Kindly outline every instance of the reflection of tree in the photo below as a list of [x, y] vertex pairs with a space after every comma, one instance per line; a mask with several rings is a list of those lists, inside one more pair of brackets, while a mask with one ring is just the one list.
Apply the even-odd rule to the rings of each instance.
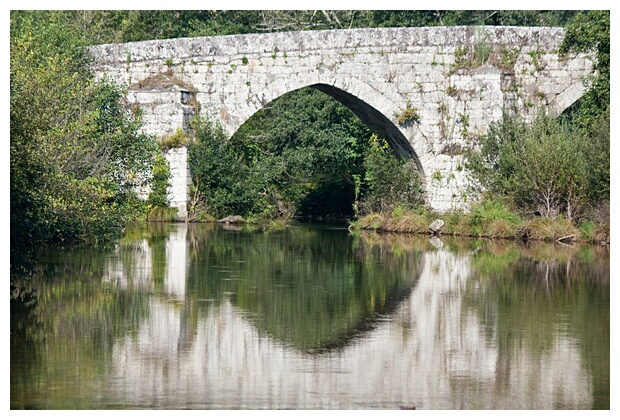
[[296, 229], [273, 232], [260, 232], [211, 230], [194, 253], [188, 281], [188, 289], [195, 299], [220, 299], [228, 294], [237, 306], [247, 311], [248, 315], [259, 329], [300, 350], [314, 352], [341, 346], [357, 334], [369, 328], [377, 317], [390, 311], [407, 295], [421, 269], [421, 254], [417, 252], [395, 252], [392, 246], [385, 243], [377, 245], [358, 240], [354, 242], [346, 231]]
[[[81, 400], [76, 391], [84, 383], [95, 382], [106, 373], [104, 361], [110, 358], [113, 343], [136, 328], [140, 321], [148, 316], [148, 297], [139, 289], [131, 288], [121, 289], [107, 283], [102, 283], [110, 253], [83, 249], [72, 249], [68, 260], [66, 251], [50, 249], [41, 256], [42, 265], [32, 280], [33, 287], [38, 291], [38, 305], [27, 314], [16, 312], [11, 314], [11, 407], [23, 409], [26, 403], [33, 408], [59, 408], [53, 404], [74, 408], [88, 408], [90, 400]], [[37, 373], [33, 375], [23, 373], [29, 369]]]
[[[510, 361], [524, 346], [536, 357], [540, 358], [553, 347], [560, 337], [571, 337], [577, 341], [585, 367], [592, 373], [595, 408], [609, 408], [609, 251], [594, 247], [568, 247], [550, 244], [532, 244], [520, 247], [513, 243], [502, 243], [482, 242], [472, 261], [473, 274], [468, 284], [464, 302], [479, 314], [481, 321], [490, 326], [495, 326], [499, 351], [498, 368], [506, 370]], [[509, 378], [509, 372], [504, 372], [500, 377]], [[592, 264], [593, 259], [597, 259], [597, 264]]]

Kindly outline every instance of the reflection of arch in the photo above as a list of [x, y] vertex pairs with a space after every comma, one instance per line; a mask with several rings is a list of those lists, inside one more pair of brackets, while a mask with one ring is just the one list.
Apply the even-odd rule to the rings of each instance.
[[[425, 182], [424, 170], [418, 155], [412, 147], [410, 142], [400, 129], [385, 115], [390, 115], [391, 109], [379, 109], [371, 104], [373, 95], [381, 95], [365, 83], [355, 79], [348, 79], [344, 81], [332, 80], [333, 84], [321, 83], [313, 83], [297, 86], [287, 86], [287, 91], [280, 91], [276, 89], [271, 90], [267, 88], [260, 93], [260, 109], [272, 101], [288, 93], [308, 86], [327, 94], [340, 102], [348, 108], [372, 131], [387, 141], [397, 157], [404, 159], [412, 159], [423, 183]], [[396, 111], [398, 107], [382, 95], [382, 101]], [[237, 126], [232, 128], [234, 132], [249, 119], [252, 115], [239, 122]], [[360, 92], [356, 96], [352, 92]], [[253, 114], [259, 109], [254, 109]]]
[[[263, 236], [269, 245], [260, 248], [276, 254], [286, 254], [287, 261], [295, 261], [297, 268], [294, 276], [289, 278], [292, 265], [286, 264], [279, 258], [269, 259], [258, 253], [251, 258], [259, 258], [264, 265], [260, 268], [252, 268], [252, 278], [240, 285], [243, 289], [251, 285], [252, 297], [248, 299], [242, 289], [227, 298], [244, 313], [244, 318], [250, 322], [261, 335], [266, 335], [289, 347], [308, 354], [318, 354], [343, 349], [376, 328], [380, 320], [395, 312], [416, 287], [425, 267], [425, 258], [416, 238], [405, 238], [392, 242], [393, 236], [376, 238], [363, 235], [359, 238], [360, 244], [354, 247], [352, 239], [343, 230], [319, 229], [312, 235], [300, 236], [291, 231], [284, 232], [281, 237]], [[408, 245], [409, 252], [402, 254], [392, 253], [392, 247]], [[339, 238], [351, 242], [348, 249], [339, 246]], [[250, 257], [242, 256], [243, 261], [250, 262]]]

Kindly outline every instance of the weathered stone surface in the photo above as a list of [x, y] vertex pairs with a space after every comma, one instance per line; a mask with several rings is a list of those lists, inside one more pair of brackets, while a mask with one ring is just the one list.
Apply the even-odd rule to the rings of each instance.
[[240, 216], [237, 215], [233, 216], [228, 216], [222, 219], [218, 220], [219, 224], [220, 223], [234, 224], [245, 223], [245, 220]]
[[[505, 109], [530, 119], [535, 113], [537, 105], [544, 106], [557, 115], [584, 94], [581, 77], [592, 72], [592, 63], [583, 55], [562, 60], [556, 54], [564, 35], [563, 28], [527, 27], [486, 27], [483, 32], [491, 51], [488, 61], [483, 67], [469, 64], [457, 66], [456, 52], [466, 50], [465, 58], [471, 63], [473, 48], [480, 36], [476, 27], [429, 27], [425, 28], [379, 28], [258, 34], [162, 40], [100, 45], [91, 48], [94, 71], [129, 85], [154, 75], [171, 72], [185, 84], [197, 88], [196, 99], [204, 110], [220, 116], [224, 128], [231, 135], [258, 110], [276, 98], [298, 88], [312, 86], [338, 99], [351, 109], [373, 130], [385, 137], [399, 155], [413, 159], [425, 184], [427, 204], [440, 211], [468, 207], [469, 199], [466, 192], [468, 184], [461, 154], [445, 154], [445, 150], [456, 150], [470, 147], [475, 136], [484, 133], [491, 122], [499, 120]], [[169, 89], [161, 92], [129, 91], [128, 101], [137, 103], [144, 111], [147, 132], [163, 137], [186, 125], [193, 111], [181, 91]], [[417, 107], [422, 117], [419, 123], [398, 125], [398, 115], [408, 106]], [[514, 63], [501, 62], [502, 52], [517, 51]], [[534, 51], [537, 61], [529, 54]]]
[[435, 234], [439, 233], [444, 224], [444, 221], [440, 219], [436, 219], [429, 227], [430, 232], [434, 234]]

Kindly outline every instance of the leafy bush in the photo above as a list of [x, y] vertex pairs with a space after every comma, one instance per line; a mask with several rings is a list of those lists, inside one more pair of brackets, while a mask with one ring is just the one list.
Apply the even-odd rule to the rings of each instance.
[[377, 212], [390, 213], [395, 207], [400, 206], [406, 209], [414, 209], [424, 203], [424, 194], [419, 175], [412, 162], [403, 162], [394, 157], [386, 142], [373, 135], [369, 142], [369, 150], [366, 155], [364, 161], [365, 174], [364, 183], [366, 190], [360, 201], [359, 207], [363, 213]]
[[105, 80], [96, 80], [89, 69], [81, 34], [69, 29], [61, 14], [39, 11], [15, 11], [11, 13], [10, 66], [10, 110], [11, 256], [12, 266], [23, 265], [22, 256], [31, 254], [37, 245], [56, 241], [97, 243], [110, 241], [120, 233], [123, 225], [143, 208], [135, 199], [133, 188], [145, 181], [152, 165], [156, 145], [153, 139], [140, 133], [141, 122], [123, 103], [124, 92], [117, 86]]
[[191, 124], [195, 134], [195, 141], [189, 145], [189, 165], [195, 185], [199, 186], [201, 194], [205, 201], [203, 211], [217, 218], [235, 214], [247, 215], [260, 210], [259, 204], [260, 198], [259, 191], [251, 186], [254, 179], [238, 150], [230, 141], [219, 123], [207, 116], [195, 119]]
[[153, 168], [153, 171], [151, 185], [151, 190], [146, 203], [152, 208], [167, 208], [169, 205], [169, 201], [167, 197], [170, 186], [170, 167], [168, 162], [162, 154], [157, 154]]
[[506, 114], [501, 122], [491, 124], [488, 133], [480, 139], [479, 149], [469, 152], [467, 166], [474, 178], [474, 185], [480, 185], [484, 193], [513, 203], [517, 208], [524, 212], [538, 211], [548, 217], [553, 217], [561, 213], [570, 219], [577, 219], [588, 200], [588, 185], [592, 183], [591, 172], [588, 167], [589, 163], [595, 161], [593, 154], [597, 152], [589, 145], [590, 141], [584, 132], [569, 126], [541, 113], [531, 124]]

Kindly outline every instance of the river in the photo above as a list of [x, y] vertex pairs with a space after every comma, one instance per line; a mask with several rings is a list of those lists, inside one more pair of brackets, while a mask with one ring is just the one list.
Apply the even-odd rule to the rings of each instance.
[[130, 228], [114, 249], [51, 248], [44, 251], [33, 281], [39, 299], [35, 307], [11, 311], [11, 409], [400, 409], [610, 409], [610, 252], [604, 247], [463, 239], [351, 233], [345, 229], [301, 225], [279, 230], [202, 224], [151, 224]]

